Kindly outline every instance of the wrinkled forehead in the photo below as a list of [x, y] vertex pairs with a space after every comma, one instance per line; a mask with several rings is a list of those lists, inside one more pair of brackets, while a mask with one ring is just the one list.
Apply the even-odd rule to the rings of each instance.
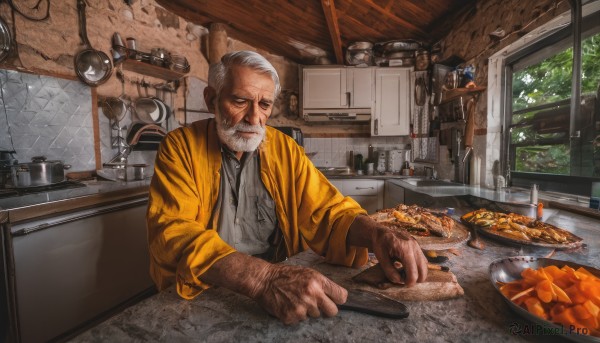
[[273, 98], [275, 91], [275, 84], [269, 72], [250, 67], [251, 66], [232, 66], [229, 70], [229, 72], [226, 76], [223, 88], [231, 90], [234, 89], [249, 89], [259, 90], [263, 92], [271, 93], [269, 97]]

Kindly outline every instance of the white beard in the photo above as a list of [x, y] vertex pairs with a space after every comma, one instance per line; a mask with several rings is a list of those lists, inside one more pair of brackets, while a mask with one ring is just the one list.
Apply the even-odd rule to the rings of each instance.
[[[251, 152], [256, 150], [264, 139], [266, 129], [260, 125], [250, 125], [243, 121], [231, 126], [230, 123], [221, 116], [218, 105], [215, 108], [215, 116], [217, 123], [217, 134], [223, 144], [233, 151], [238, 152]], [[251, 132], [257, 133], [250, 138], [245, 138], [239, 135], [238, 132]]]

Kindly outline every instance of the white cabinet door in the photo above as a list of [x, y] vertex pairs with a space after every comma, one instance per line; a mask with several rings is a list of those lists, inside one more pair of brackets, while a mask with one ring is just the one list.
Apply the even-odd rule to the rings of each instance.
[[371, 133], [374, 136], [395, 136], [408, 135], [410, 130], [410, 113], [412, 101], [412, 96], [410, 80], [410, 73], [413, 68], [376, 68], [375, 73], [375, 114], [372, 118]]
[[384, 180], [360, 179], [336, 179], [329, 181], [345, 196], [349, 196], [359, 203], [362, 208], [364, 208], [370, 215], [378, 210], [383, 208]]
[[303, 71], [303, 108], [308, 109], [312, 108], [317, 109], [337, 108], [348, 107], [348, 102], [346, 72], [345, 68], [305, 68]]
[[372, 108], [373, 103], [374, 87], [373, 88], [374, 81], [374, 68], [370, 68], [347, 68], [347, 90], [350, 94], [350, 101], [349, 106], [353, 108]]

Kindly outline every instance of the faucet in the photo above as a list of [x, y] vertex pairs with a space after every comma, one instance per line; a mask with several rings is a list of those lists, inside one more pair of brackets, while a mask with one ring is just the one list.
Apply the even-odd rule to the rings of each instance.
[[428, 166], [424, 167], [425, 175], [431, 179], [435, 179], [437, 178], [437, 174], [434, 167], [426, 167]]
[[103, 164], [104, 167], [118, 168], [122, 168], [126, 166], [127, 162], [128, 155], [130, 154], [132, 150], [130, 146], [126, 146], [115, 156], [109, 161]]

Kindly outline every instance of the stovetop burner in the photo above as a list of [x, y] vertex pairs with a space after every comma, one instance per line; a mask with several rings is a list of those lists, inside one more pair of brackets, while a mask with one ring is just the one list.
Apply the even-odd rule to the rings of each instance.
[[67, 180], [62, 182], [50, 185], [25, 188], [0, 188], [0, 198], [5, 198], [17, 196], [21, 196], [31, 194], [42, 193], [51, 191], [69, 189], [74, 188], [87, 187], [84, 183], [77, 181]]

